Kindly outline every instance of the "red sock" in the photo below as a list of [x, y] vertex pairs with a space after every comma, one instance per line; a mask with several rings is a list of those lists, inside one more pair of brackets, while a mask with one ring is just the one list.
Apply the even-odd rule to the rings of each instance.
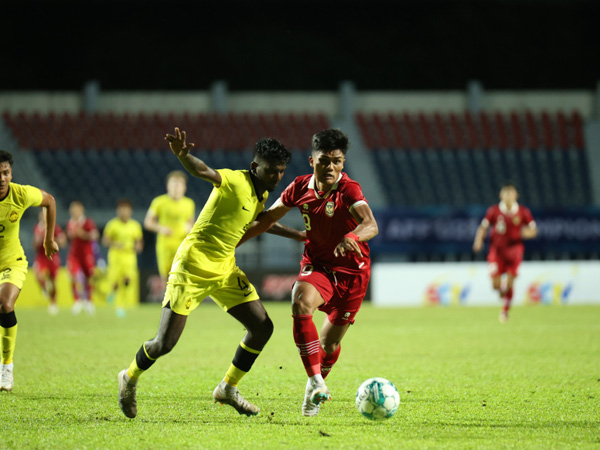
[[338, 359], [341, 349], [341, 344], [339, 344], [336, 350], [332, 353], [327, 353], [320, 347], [321, 367], [321, 376], [325, 379]]
[[511, 304], [513, 296], [513, 288], [510, 288], [506, 290], [506, 292], [503, 297], [504, 301], [503, 311], [507, 313], [509, 311]]
[[300, 354], [304, 366], [308, 376], [310, 377], [321, 373], [321, 366], [320, 345], [318, 333], [317, 329], [313, 321], [312, 315], [292, 315], [293, 319], [293, 332], [294, 340]]

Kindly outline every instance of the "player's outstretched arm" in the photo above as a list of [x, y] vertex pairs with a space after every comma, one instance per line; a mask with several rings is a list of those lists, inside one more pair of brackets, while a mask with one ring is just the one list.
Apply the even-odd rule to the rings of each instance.
[[345, 256], [347, 252], [355, 252], [362, 258], [362, 252], [357, 242], [367, 242], [378, 234], [378, 226], [371, 209], [368, 204], [364, 203], [353, 208], [351, 211], [359, 225], [350, 233], [346, 234], [334, 250], [334, 256]]
[[487, 234], [488, 226], [487, 226], [482, 223], [483, 224], [480, 224], [476, 232], [476, 233], [473, 244], [473, 251], [476, 253], [480, 252], [483, 247], [483, 243], [486, 235]]
[[533, 239], [537, 237], [538, 231], [537, 227], [534, 222], [521, 228], [521, 235], [522, 239], [528, 240], [529, 239]]
[[[279, 220], [291, 209], [283, 204], [279, 198], [268, 210], [260, 214], [257, 218], [246, 231], [246, 232], [237, 245], [238, 247], [245, 242], [250, 239], [257, 236], [262, 233], [270, 230], [273, 225]], [[277, 229], [285, 233], [282, 229], [280, 224]], [[297, 237], [301, 237], [298, 234]], [[291, 237], [290, 235], [285, 237]]]
[[56, 205], [54, 197], [46, 191], [42, 190], [42, 201], [41, 206], [45, 209], [46, 219], [46, 224], [44, 242], [45, 255], [51, 260], [53, 255], [59, 251], [58, 245], [54, 238], [56, 222]]
[[303, 242], [307, 240], [306, 230], [301, 231], [276, 222], [267, 230], [268, 233], [291, 239]]
[[187, 171], [193, 176], [198, 177], [217, 185], [220, 185], [222, 181], [221, 176], [217, 171], [210, 167], [204, 162], [198, 158], [194, 157], [190, 153], [191, 148], [193, 148], [195, 144], [191, 143], [187, 143], [185, 131], [181, 131], [178, 127], [175, 127], [175, 135], [167, 134], [165, 138], [169, 143], [171, 150], [178, 158]]

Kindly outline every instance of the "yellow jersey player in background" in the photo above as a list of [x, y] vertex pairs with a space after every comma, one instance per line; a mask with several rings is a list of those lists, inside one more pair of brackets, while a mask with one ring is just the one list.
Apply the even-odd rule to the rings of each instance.
[[193, 200], [185, 196], [187, 188], [187, 175], [182, 171], [177, 170], [171, 172], [167, 175], [166, 184], [167, 193], [153, 199], [144, 220], [144, 228], [157, 234], [156, 245], [156, 254], [158, 270], [164, 286], [166, 282], [175, 255], [179, 246], [193, 226], [195, 218], [195, 204]]
[[31, 206], [39, 206], [44, 207], [46, 214], [46, 225], [44, 243], [45, 252], [49, 259], [60, 250], [54, 238], [56, 219], [56, 208], [55, 201], [52, 195], [33, 186], [21, 185], [12, 182], [12, 174], [13, 156], [8, 152], [0, 149], [0, 342], [2, 351], [0, 373], [0, 390], [11, 391], [14, 385], [13, 368], [13, 358], [17, 333], [17, 321], [14, 309], [16, 301], [19, 295], [28, 270], [28, 263], [19, 238], [20, 222], [25, 210]]
[[[241, 414], [258, 415], [259, 409], [240, 395], [237, 386], [241, 379], [250, 369], [272, 334], [273, 325], [255, 289], [235, 262], [235, 249], [247, 228], [264, 208], [268, 193], [273, 191], [280, 181], [291, 158], [290, 152], [275, 139], [261, 139], [256, 144], [250, 170], [213, 169], [189, 153], [194, 144], [186, 144], [186, 134], [175, 127], [175, 135], [166, 135], [172, 151], [190, 174], [212, 183], [214, 187], [193, 228], [179, 248], [169, 275], [157, 336], [142, 345], [128, 368], [119, 372], [119, 405], [125, 415], [131, 419], [137, 415], [136, 387], [139, 376], [151, 367], [157, 359], [171, 351], [178, 341], [185, 326], [188, 316], [208, 295], [224, 310], [241, 323], [247, 331], [236, 351], [232, 363], [223, 380], [213, 391], [213, 400], [222, 404], [229, 404]], [[290, 229], [290, 237], [303, 240], [301, 233]], [[198, 347], [203, 348], [207, 343], [199, 342]]]
[[102, 239], [102, 244], [108, 248], [108, 270], [107, 277], [112, 290], [111, 294], [114, 298], [114, 302], [117, 316], [123, 317], [127, 306], [135, 304], [136, 300], [132, 297], [136, 291], [134, 283], [138, 282], [139, 276], [137, 255], [143, 250], [143, 234], [141, 224], [132, 218], [133, 208], [132, 202], [128, 199], [122, 199], [118, 201], [116, 210], [117, 216], [109, 221], [104, 228]]

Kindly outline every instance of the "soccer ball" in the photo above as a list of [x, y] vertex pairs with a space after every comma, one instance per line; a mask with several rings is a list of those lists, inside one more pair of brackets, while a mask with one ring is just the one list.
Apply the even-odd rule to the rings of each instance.
[[387, 419], [393, 416], [398, 409], [400, 401], [399, 394], [393, 383], [384, 378], [379, 377], [375, 377], [367, 380], [362, 383], [357, 390], [355, 402], [358, 410], [364, 417], [375, 421]]

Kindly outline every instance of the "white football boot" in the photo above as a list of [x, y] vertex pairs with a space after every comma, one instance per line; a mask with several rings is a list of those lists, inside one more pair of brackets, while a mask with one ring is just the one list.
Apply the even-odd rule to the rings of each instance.
[[239, 414], [243, 414], [249, 416], [258, 414], [260, 410], [258, 407], [251, 403], [241, 396], [237, 388], [230, 385], [223, 380], [215, 389], [213, 392], [213, 399], [215, 403], [227, 404], [233, 407]]
[[137, 382], [132, 383], [127, 373], [127, 369], [123, 369], [118, 375], [119, 387], [119, 406], [127, 418], [135, 418], [137, 414], [137, 409], [136, 390]]
[[329, 391], [325, 384], [319, 385], [313, 385], [308, 378], [305, 390], [305, 397], [302, 406], [302, 415], [304, 416], [311, 417], [316, 416], [319, 412], [321, 404], [331, 398]]
[[0, 374], [0, 391], [12, 391], [14, 383], [13, 370], [13, 363], [6, 365], [1, 363]]

